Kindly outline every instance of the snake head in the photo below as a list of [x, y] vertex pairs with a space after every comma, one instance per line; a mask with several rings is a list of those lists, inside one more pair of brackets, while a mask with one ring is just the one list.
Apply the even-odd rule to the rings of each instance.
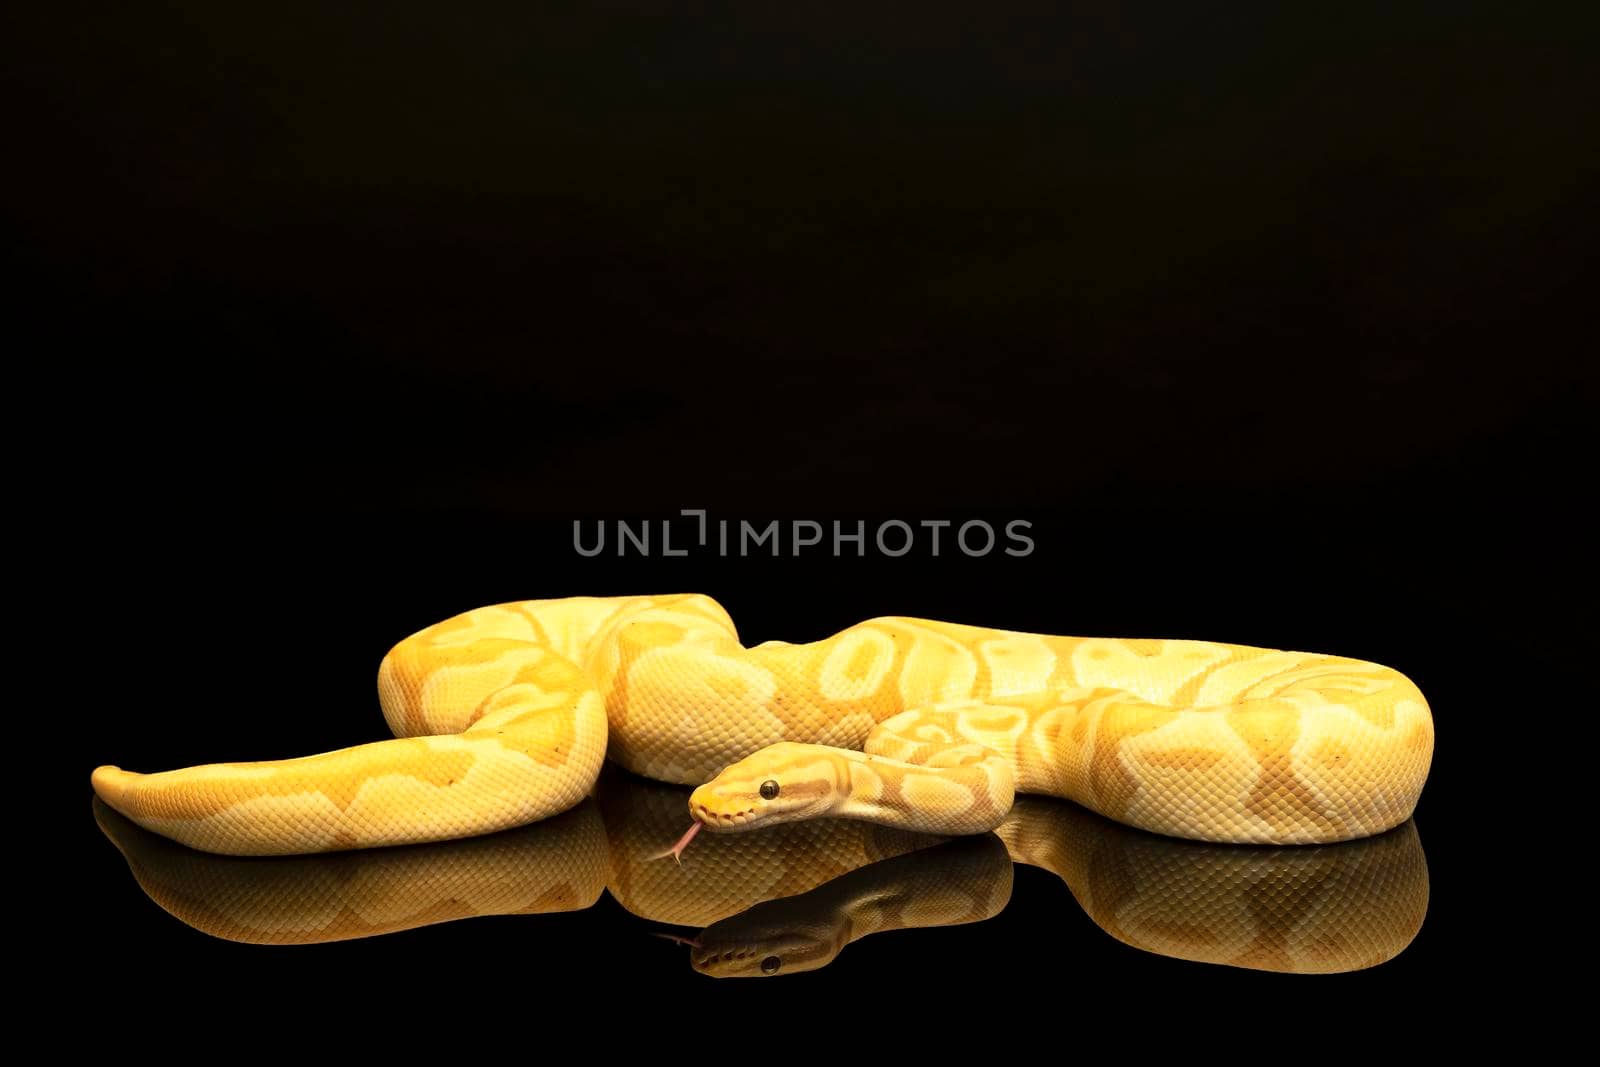
[[690, 814], [708, 829], [719, 831], [739, 831], [832, 814], [847, 796], [850, 784], [849, 769], [842, 758], [825, 746], [785, 742], [771, 745], [723, 769], [714, 779], [695, 790], [689, 799]]

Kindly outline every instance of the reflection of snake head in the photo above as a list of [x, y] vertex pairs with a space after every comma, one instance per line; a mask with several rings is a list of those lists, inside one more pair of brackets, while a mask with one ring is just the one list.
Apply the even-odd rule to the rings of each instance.
[[692, 952], [691, 964], [697, 972], [719, 978], [742, 977], [764, 977], [818, 969], [832, 961], [841, 946], [829, 941], [821, 941], [797, 931], [762, 941], [703, 943]]
[[[714, 924], [702, 931], [691, 954], [691, 965], [697, 972], [719, 978], [742, 977], [765, 977], [814, 970], [830, 964], [848, 942], [847, 931], [809, 921], [791, 907], [775, 908], [759, 905], [745, 912]], [[830, 917], [812, 915], [811, 920]], [[774, 901], [766, 904], [781, 904], [788, 902]]]
[[762, 902], [707, 926], [692, 943], [691, 963], [696, 971], [714, 977], [765, 977], [815, 970], [831, 963], [850, 943], [880, 931], [979, 922], [999, 913], [1011, 896], [1013, 862], [999, 838], [989, 834], [964, 837], [859, 867], [806, 892]]
[[834, 811], [847, 797], [850, 779], [847, 762], [816, 745], [782, 743], [772, 745], [723, 769], [714, 779], [695, 790], [689, 799], [692, 817], [713, 830], [745, 830], [826, 815]]

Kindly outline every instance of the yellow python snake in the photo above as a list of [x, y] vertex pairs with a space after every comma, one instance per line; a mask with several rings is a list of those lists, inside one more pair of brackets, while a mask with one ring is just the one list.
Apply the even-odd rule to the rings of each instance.
[[384, 657], [378, 680], [383, 711], [395, 738], [295, 760], [209, 765], [145, 775], [100, 766], [91, 778], [101, 800], [139, 825], [200, 850], [235, 855], [283, 855], [435, 841], [489, 833], [557, 815], [590, 795], [604, 759], [665, 783], [700, 784], [688, 800], [694, 828], [737, 831], [825, 816], [859, 819], [927, 833], [973, 835], [1001, 827], [1019, 792], [1061, 796], [1124, 824], [1178, 837], [1228, 843], [1304, 844], [1336, 842], [1387, 831], [1409, 818], [1426, 778], [1434, 742], [1432, 719], [1419, 688], [1394, 669], [1354, 659], [1197, 641], [1057, 637], [899, 617], [871, 619], [818, 642], [743, 647], [727, 612], [709, 596], [689, 595], [524, 601], [470, 611], [405, 638]]
[[[835, 963], [849, 945], [882, 932], [984, 922], [1004, 910], [1013, 897], [1013, 864], [1033, 865], [1060, 877], [1093, 923], [1116, 940], [1143, 951], [1201, 963], [1294, 973], [1351, 971], [1378, 965], [1403, 951], [1422, 926], [1430, 894], [1427, 867], [1413, 822], [1363, 840], [1323, 846], [1267, 848], [1182, 841], [1128, 829], [1056, 798], [1020, 797], [995, 833], [946, 839], [848, 820], [799, 820], [760, 834], [728, 834], [706, 839], [676, 864], [658, 862], [661, 845], [680, 830], [688, 791], [612, 771], [603, 775], [596, 795], [563, 814], [517, 830], [445, 843], [295, 857], [229, 857], [197, 852], [140, 829], [96, 801], [96, 818], [148, 896], [181, 922], [219, 938], [252, 944], [306, 945], [391, 934], [466, 918], [571, 912], [589, 908], [607, 892], [628, 912], [649, 922], [685, 929], [666, 936], [688, 945], [689, 965], [714, 977], [766, 977], [814, 970]], [[637, 952], [661, 951], [641, 936]]]

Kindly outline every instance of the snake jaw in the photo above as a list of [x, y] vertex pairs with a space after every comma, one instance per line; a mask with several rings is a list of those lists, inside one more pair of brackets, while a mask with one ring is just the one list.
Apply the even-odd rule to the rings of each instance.
[[736, 811], [719, 811], [703, 803], [696, 802], [691, 798], [691, 812], [696, 821], [713, 829], [732, 829], [751, 821], [758, 812], [752, 807]]

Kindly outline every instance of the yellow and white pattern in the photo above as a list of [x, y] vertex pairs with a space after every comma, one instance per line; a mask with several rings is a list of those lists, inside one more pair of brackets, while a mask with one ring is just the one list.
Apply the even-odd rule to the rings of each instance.
[[110, 806], [145, 828], [204, 851], [237, 855], [297, 854], [453, 839], [522, 825], [568, 810], [590, 793], [605, 757], [652, 779], [702, 786], [691, 795], [690, 812], [710, 830], [740, 830], [820, 816], [855, 818], [939, 834], [981, 833], [1001, 826], [1018, 792], [1063, 796], [1122, 823], [1178, 837], [1229, 843], [1319, 844], [1372, 835], [1402, 823], [1414, 808], [1430, 766], [1434, 737], [1428, 705], [1414, 683], [1394, 669], [1359, 660], [1206, 642], [1055, 637], [899, 617], [872, 619], [819, 642], [742, 647], [728, 614], [711, 597], [689, 595], [527, 601], [483, 608], [437, 624], [397, 644], [379, 667], [379, 699], [396, 738], [300, 759], [211, 765], [146, 775], [105, 765], [93, 773], [93, 789]]

